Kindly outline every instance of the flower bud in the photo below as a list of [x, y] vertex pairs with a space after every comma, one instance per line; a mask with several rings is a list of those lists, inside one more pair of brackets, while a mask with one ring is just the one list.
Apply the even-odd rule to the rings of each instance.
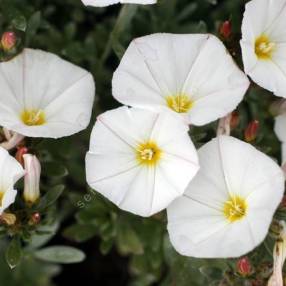
[[273, 273], [269, 280], [267, 285], [270, 286], [283, 286], [283, 266], [286, 259], [286, 224], [284, 221], [280, 221], [280, 224], [282, 228], [280, 234], [280, 235], [275, 244], [273, 252]]
[[240, 119], [239, 117], [239, 113], [237, 111], [233, 111], [231, 114], [230, 125], [231, 130], [235, 129], [239, 124]]
[[39, 223], [41, 220], [41, 216], [39, 212], [34, 212], [36, 213], [33, 213], [29, 221], [30, 226], [31, 225], [35, 225], [39, 224]]
[[230, 21], [228, 20], [226, 21], [225, 21], [221, 24], [220, 29], [220, 34], [226, 39], [227, 39], [231, 36], [232, 32], [232, 26]]
[[3, 49], [3, 50], [8, 51], [12, 49], [16, 44], [17, 40], [16, 34], [15, 33], [11, 31], [6, 31], [8, 32], [4, 32], [1, 38], [1, 45]]
[[249, 257], [242, 257], [244, 258], [240, 258], [237, 262], [237, 271], [241, 276], [245, 277], [250, 275], [252, 271], [252, 267], [249, 259], [247, 258]]
[[16, 220], [16, 216], [14, 214], [10, 213], [5, 213], [5, 212], [0, 216], [0, 220], [2, 223], [6, 223], [5, 224], [10, 226], [15, 224]]
[[17, 151], [15, 157], [18, 162], [23, 166], [24, 166], [24, 162], [23, 155], [27, 154], [28, 152], [28, 148], [24, 146], [22, 147], [17, 147]]
[[23, 156], [24, 162], [24, 166], [26, 173], [24, 179], [24, 199], [27, 204], [33, 204], [39, 199], [40, 195], [40, 182], [41, 166], [39, 161], [36, 156], [29, 154], [24, 154]]
[[259, 121], [255, 120], [254, 120], [250, 122], [245, 130], [244, 137], [246, 142], [250, 142], [254, 141], [257, 137], [259, 125]]

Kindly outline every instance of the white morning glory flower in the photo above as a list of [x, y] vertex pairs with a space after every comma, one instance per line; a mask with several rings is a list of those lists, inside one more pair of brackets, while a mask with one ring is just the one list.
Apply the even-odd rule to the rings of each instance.
[[246, 9], [244, 15], [242, 27], [242, 38], [241, 43], [244, 66], [245, 72], [260, 86], [271, 91], [277, 96], [286, 97], [286, 59], [285, 55], [286, 51], [286, 34], [285, 30], [286, 22], [286, 0], [252, 0], [246, 4]]
[[192, 180], [183, 196], [175, 200], [167, 209], [168, 217], [168, 229], [171, 242], [177, 251], [183, 255], [196, 257], [215, 258], [239, 257], [252, 250], [263, 241], [266, 235], [274, 213], [282, 198], [284, 190], [284, 175], [279, 166], [271, 159], [251, 145], [229, 136], [219, 136], [205, 145], [198, 151], [201, 168], [196, 177]]
[[114, 4], [122, 3], [123, 4], [140, 4], [145, 5], [150, 4], [154, 4], [158, 1], [156, 0], [82, 0], [83, 4], [87, 6], [103, 7], [108, 6]]
[[39, 50], [25, 49], [22, 53], [8, 62], [0, 63], [0, 84], [1, 88], [0, 105], [0, 125], [23, 135], [33, 137], [45, 137], [56, 138], [71, 135], [86, 128], [90, 121], [95, 89], [94, 83], [92, 75], [83, 69], [72, 64], [64, 60], [53, 54]]
[[22, 167], [20, 163], [7, 152], [4, 148], [0, 147], [0, 215], [2, 215], [3, 211], [9, 207], [10, 205], [14, 203], [17, 192], [14, 188], [14, 184], [22, 177], [24, 176], [25, 172]]
[[279, 115], [275, 118], [275, 124], [274, 129], [277, 136], [282, 143], [281, 147], [282, 151], [282, 164], [286, 162], [286, 114], [284, 113]]
[[99, 116], [93, 129], [90, 141], [90, 149], [86, 157], [86, 164], [87, 182], [94, 189], [102, 194], [122, 209], [143, 216], [150, 216], [166, 208], [169, 203], [182, 194], [190, 181], [199, 170], [197, 153], [188, 135], [188, 128], [177, 116], [169, 112], [155, 113], [141, 109], [122, 107], [103, 114]]
[[188, 123], [196, 125], [202, 125], [223, 117], [236, 108], [243, 97], [249, 85], [249, 81], [245, 75], [236, 65], [221, 41], [214, 36], [206, 34], [179, 35], [173, 34], [154, 34], [133, 40], [122, 59], [120, 64], [113, 77], [113, 94], [116, 99], [126, 105], [158, 111], [164, 109], [168, 109], [180, 114], [185, 118]]

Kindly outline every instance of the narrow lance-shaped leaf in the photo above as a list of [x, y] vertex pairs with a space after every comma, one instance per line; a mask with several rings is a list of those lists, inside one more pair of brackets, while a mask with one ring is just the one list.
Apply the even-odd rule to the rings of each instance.
[[21, 246], [20, 241], [16, 236], [10, 243], [6, 251], [6, 260], [10, 268], [12, 269], [16, 267], [20, 261], [22, 257], [22, 250]]
[[53, 247], [48, 247], [35, 252], [35, 257], [41, 260], [54, 263], [69, 264], [82, 262], [85, 258], [85, 254], [81, 251], [77, 249], [72, 247], [62, 246], [51, 246]]

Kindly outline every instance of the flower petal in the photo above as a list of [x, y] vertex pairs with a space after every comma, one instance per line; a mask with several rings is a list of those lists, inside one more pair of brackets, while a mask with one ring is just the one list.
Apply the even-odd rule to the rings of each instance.
[[8, 208], [9, 206], [15, 202], [15, 199], [17, 195], [17, 191], [13, 189], [10, 189], [6, 191], [3, 196], [0, 208], [0, 215], [2, 214], [4, 210]]
[[156, 0], [82, 0], [83, 4], [87, 6], [103, 7], [108, 6], [114, 4], [120, 3], [125, 4], [125, 3], [134, 4], [140, 4], [145, 5], [150, 4], [154, 4], [158, 1]]

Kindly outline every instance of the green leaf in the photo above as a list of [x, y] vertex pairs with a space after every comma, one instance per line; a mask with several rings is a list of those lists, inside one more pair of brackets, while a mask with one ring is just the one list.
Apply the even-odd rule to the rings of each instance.
[[12, 26], [16, 29], [21, 31], [25, 31], [27, 26], [27, 23], [25, 17], [21, 15], [20, 15], [15, 18], [14, 18], [12, 22]]
[[119, 39], [124, 30], [129, 26], [136, 13], [138, 9], [138, 5], [128, 5], [128, 4], [123, 6], [118, 17], [114, 30], [112, 31], [111, 38], [111, 44], [114, 51], [118, 57], [120, 59], [123, 55], [125, 51], [125, 47], [121, 44]]
[[137, 234], [131, 227], [132, 226], [123, 222], [118, 225], [118, 242], [117, 240], [119, 250], [121, 253], [125, 255], [130, 254], [142, 254], [144, 253], [144, 249], [142, 244]]
[[74, 225], [69, 227], [65, 229], [63, 233], [64, 237], [65, 237], [76, 242], [84, 242], [90, 239], [96, 235], [98, 231], [96, 226], [85, 224], [87, 225]]
[[64, 177], [68, 175], [68, 171], [65, 166], [64, 166], [58, 162], [47, 162], [43, 164], [42, 165], [42, 171], [45, 176], [50, 177], [55, 177], [59, 178]]
[[21, 246], [20, 241], [18, 238], [14, 238], [10, 243], [6, 251], [6, 260], [11, 269], [15, 268], [18, 264], [20, 261], [22, 257], [22, 250]]
[[77, 263], [81, 262], [85, 259], [85, 255], [82, 251], [72, 247], [62, 246], [51, 246], [53, 247], [48, 247], [35, 252], [34, 256], [38, 259], [49, 262], [56, 263], [66, 264]]
[[59, 223], [57, 220], [50, 225], [43, 225], [38, 227], [35, 234], [33, 235], [32, 236], [28, 246], [29, 249], [34, 249], [39, 248], [46, 244], [56, 233], [59, 227]]
[[65, 187], [63, 186], [65, 185], [59, 185], [54, 187], [43, 196], [40, 201], [37, 207], [38, 210], [43, 210], [54, 204], [56, 202], [63, 192]]
[[113, 245], [113, 240], [111, 239], [105, 241], [101, 241], [100, 246], [100, 250], [103, 255], [105, 255], [109, 253]]
[[42, 12], [38, 11], [34, 13], [29, 20], [27, 26], [26, 35], [26, 39], [25, 44], [28, 45], [33, 37], [36, 35], [37, 31], [39, 28], [41, 24], [41, 13]]

